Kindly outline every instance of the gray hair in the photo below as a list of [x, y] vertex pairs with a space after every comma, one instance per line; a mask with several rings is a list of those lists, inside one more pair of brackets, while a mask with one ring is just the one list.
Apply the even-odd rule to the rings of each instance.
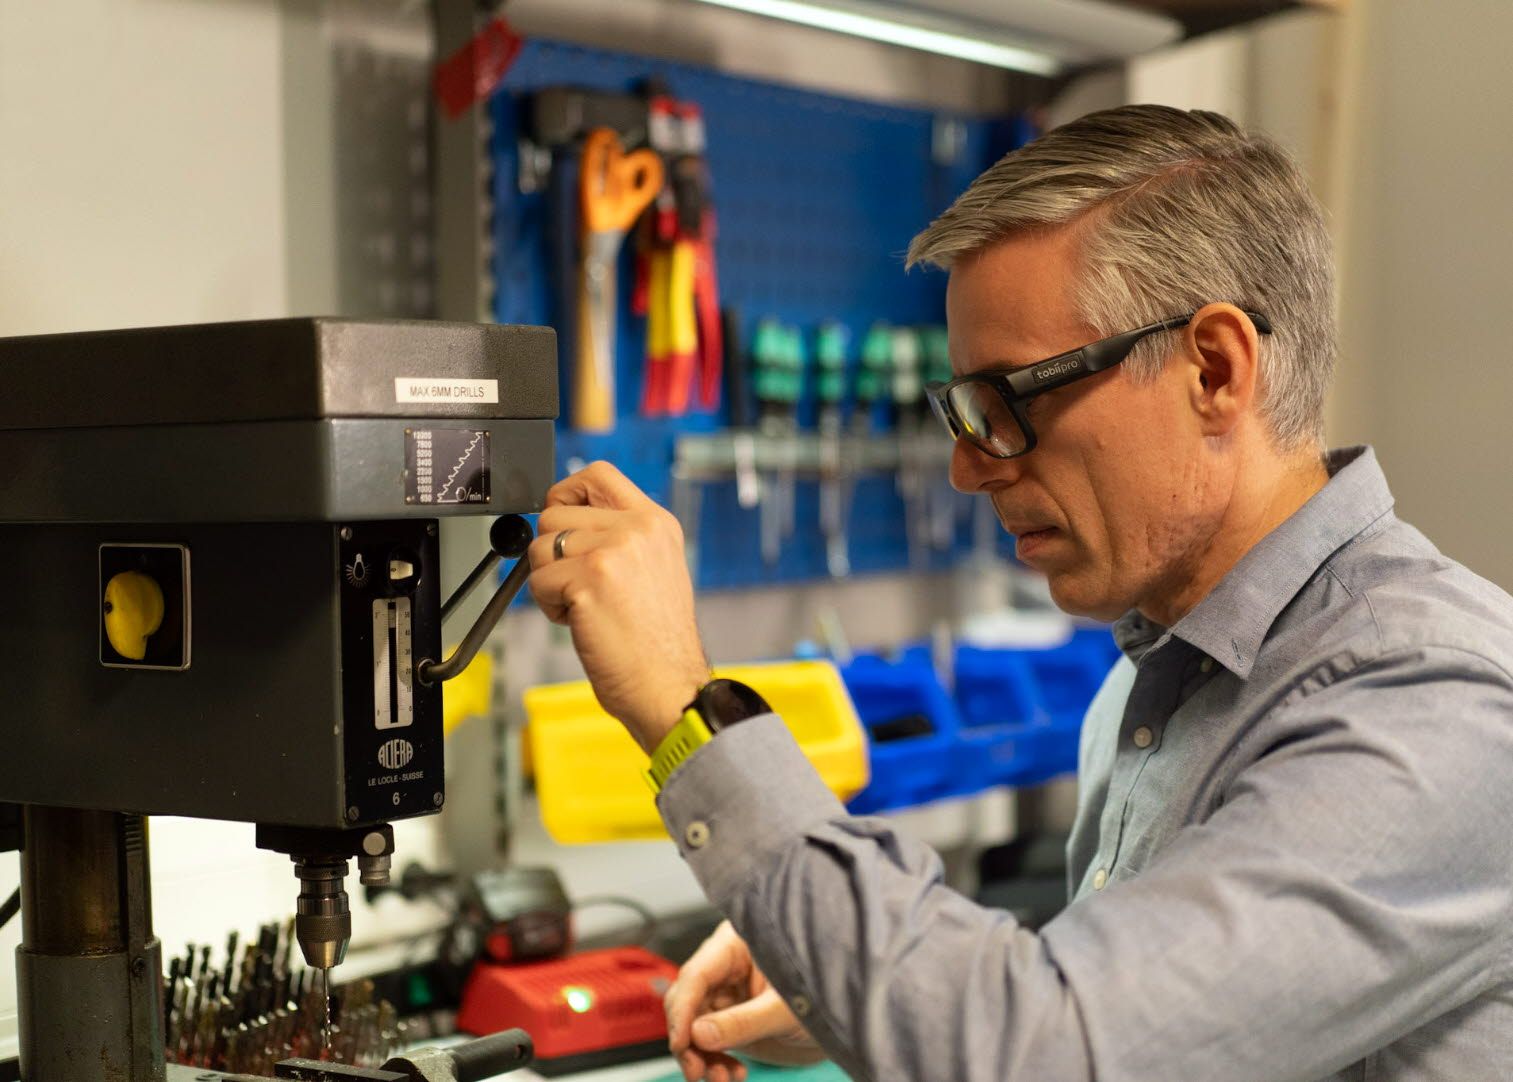
[[[1262, 313], [1272, 322], [1274, 334], [1261, 337], [1259, 410], [1280, 448], [1323, 444], [1323, 402], [1337, 354], [1332, 251], [1324, 216], [1295, 161], [1274, 141], [1215, 113], [1136, 104], [1090, 114], [1050, 132], [992, 165], [909, 246], [908, 266], [920, 263], [945, 268], [1017, 232], [1081, 221], [1080, 286], [1074, 302], [1081, 318], [1100, 335], [1109, 335], [1225, 301]], [[1124, 362], [1135, 378], [1154, 379], [1171, 347], [1149, 337]]]

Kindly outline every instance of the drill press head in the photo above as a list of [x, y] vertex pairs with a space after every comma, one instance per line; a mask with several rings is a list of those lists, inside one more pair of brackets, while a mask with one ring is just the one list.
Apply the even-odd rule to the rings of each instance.
[[[0, 626], [0, 683], [7, 691], [0, 731], [10, 758], [27, 766], [0, 776], [0, 802], [25, 806], [32, 827], [75, 809], [255, 822], [259, 846], [293, 857], [298, 878], [297, 937], [306, 962], [325, 972], [343, 959], [352, 929], [344, 876], [355, 858], [365, 882], [381, 882], [393, 843], [386, 823], [440, 812], [445, 802], [441, 684], [418, 677], [421, 661], [442, 658], [441, 524], [452, 517], [540, 511], [554, 474], [555, 336], [548, 328], [316, 318], [0, 338], [0, 548], [15, 569]], [[22, 1068], [27, 1077], [76, 1077], [55, 1065], [100, 1061], [102, 1042], [122, 1051], [120, 1077], [162, 1077], [163, 1051], [150, 1037], [162, 1010], [145, 863], [136, 859], [128, 885], [72, 876], [71, 833], [61, 828], [26, 843], [22, 924], [36, 936], [41, 911], [66, 912], [39, 884], [61, 882], [81, 912], [115, 914], [143, 940], [105, 953], [71, 924], [30, 955], [19, 989]], [[78, 1010], [76, 965], [109, 965], [130, 1010]], [[109, 835], [109, 853], [140, 854], [144, 843]], [[113, 857], [88, 866], [128, 867]]]

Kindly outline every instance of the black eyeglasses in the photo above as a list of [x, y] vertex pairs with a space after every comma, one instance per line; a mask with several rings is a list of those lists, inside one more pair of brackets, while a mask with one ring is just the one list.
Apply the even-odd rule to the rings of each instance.
[[[1194, 312], [1116, 335], [1026, 366], [973, 373], [947, 382], [927, 384], [925, 391], [933, 410], [955, 440], [963, 438], [992, 458], [1006, 459], [1025, 454], [1036, 446], [1036, 437], [1027, 417], [1026, 404], [1030, 399], [1112, 367], [1125, 360], [1139, 341], [1152, 334], [1187, 326]], [[1260, 313], [1245, 311], [1260, 334], [1272, 334], [1271, 322]]]

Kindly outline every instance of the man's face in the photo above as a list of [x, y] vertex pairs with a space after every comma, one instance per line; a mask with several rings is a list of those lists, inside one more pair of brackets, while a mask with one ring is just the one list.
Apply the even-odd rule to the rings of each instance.
[[[1159, 334], [1156, 345], [1172, 355], [1155, 381], [1136, 384], [1125, 364], [1033, 399], [1027, 408], [1038, 443], [1027, 455], [1007, 460], [992, 459], [963, 440], [956, 444], [951, 465], [951, 481], [958, 490], [987, 494], [1005, 528], [1016, 537], [1018, 559], [1047, 576], [1053, 599], [1064, 611], [1109, 620], [1134, 607], [1159, 612], [1188, 582], [1219, 522], [1225, 498], [1191, 405], [1200, 370], [1188, 362], [1181, 330]], [[1079, 320], [1074, 310], [1076, 238], [1069, 228], [1007, 239], [957, 264], [950, 276], [947, 304], [951, 354], [956, 374], [1030, 363], [1082, 346], [1101, 336]]]

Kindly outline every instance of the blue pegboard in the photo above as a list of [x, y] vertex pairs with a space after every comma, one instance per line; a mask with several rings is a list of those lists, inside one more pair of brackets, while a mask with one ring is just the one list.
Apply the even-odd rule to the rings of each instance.
[[[674, 96], [700, 104], [707, 127], [707, 157], [718, 220], [717, 260], [722, 304], [739, 307], [749, 331], [761, 317], [774, 317], [811, 331], [825, 318], [846, 322], [856, 343], [876, 319], [899, 325], [944, 322], [944, 275], [902, 270], [908, 241], [994, 158], [1028, 136], [1022, 122], [952, 116], [804, 91], [679, 63], [536, 39], [527, 43], [492, 101], [495, 220], [495, 317], [501, 322], [551, 324], [560, 330], [565, 412], [570, 403], [572, 316], [562, 305], [574, 268], [555, 263], [549, 238], [572, 220], [553, 207], [571, 204], [577, 184], [571, 156], [560, 157], [552, 191], [522, 195], [517, 184], [524, 108], [532, 91], [557, 84], [624, 93], [649, 76], [661, 78]], [[558, 473], [575, 460], [608, 459], [660, 502], [669, 504], [672, 449], [677, 434], [723, 428], [729, 414], [653, 420], [637, 417], [644, 363], [644, 324], [629, 313], [630, 244], [622, 255], [617, 357], [617, 429], [608, 435], [583, 435], [559, 424]], [[703, 485], [698, 576], [700, 587], [738, 586], [822, 577], [827, 572], [814, 483], [798, 485], [794, 533], [775, 568], [760, 560], [757, 513], [737, 507], [733, 484]], [[907, 566], [903, 503], [892, 478], [862, 478], [856, 487], [849, 533], [853, 573], [894, 570]], [[947, 166], [932, 160], [932, 141], [941, 118], [960, 122], [961, 150]], [[967, 551], [969, 529], [962, 527], [951, 550], [929, 555], [932, 566], [945, 566]], [[803, 402], [800, 422], [812, 422], [812, 404]]]

